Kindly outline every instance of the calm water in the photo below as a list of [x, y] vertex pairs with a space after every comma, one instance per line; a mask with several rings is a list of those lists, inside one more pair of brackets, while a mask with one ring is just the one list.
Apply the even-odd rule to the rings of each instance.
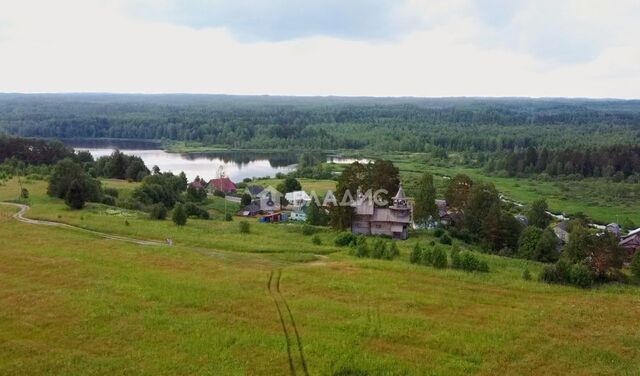
[[[190, 181], [199, 176], [207, 180], [217, 177], [221, 170], [233, 181], [238, 182], [245, 178], [262, 177], [268, 176], [273, 177], [279, 172], [286, 173], [295, 169], [295, 165], [299, 157], [297, 153], [289, 153], [229, 151], [206, 153], [169, 153], [161, 149], [161, 144], [151, 141], [94, 139], [92, 140], [63, 140], [67, 145], [72, 147], [77, 151], [89, 151], [94, 158], [109, 155], [117, 148], [125, 154], [138, 156], [143, 159], [149, 169], [156, 165], [163, 171], [167, 171], [177, 174], [184, 171]], [[335, 155], [326, 157], [329, 163], [346, 164], [356, 162], [366, 163], [370, 160], [347, 158]]]
[[278, 172], [286, 173], [294, 170], [297, 156], [284, 153], [255, 153], [233, 152], [211, 153], [191, 153], [187, 154], [169, 153], [158, 149], [158, 145], [150, 144], [127, 145], [116, 141], [103, 142], [93, 141], [89, 144], [83, 141], [65, 141], [68, 145], [73, 147], [77, 151], [89, 151], [94, 158], [109, 155], [117, 148], [125, 154], [139, 156], [150, 170], [155, 164], [163, 171], [167, 171], [177, 174], [184, 171], [190, 182], [197, 176], [208, 180], [217, 177], [220, 170], [234, 182], [238, 182], [245, 178], [261, 177], [268, 176], [274, 177]]

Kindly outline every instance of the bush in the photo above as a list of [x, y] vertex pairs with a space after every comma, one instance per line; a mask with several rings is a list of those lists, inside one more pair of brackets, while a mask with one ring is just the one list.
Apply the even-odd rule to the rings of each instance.
[[522, 278], [525, 280], [531, 280], [531, 274], [528, 268], [525, 268], [524, 272], [523, 270]]
[[29, 197], [29, 193], [28, 189], [24, 188], [21, 189], [21, 193], [20, 195], [22, 199], [28, 199]]
[[640, 251], [637, 251], [635, 254], [631, 263], [631, 270], [634, 275], [638, 278], [640, 278]]
[[251, 194], [245, 193], [241, 196], [241, 202], [240, 202], [242, 206], [246, 206], [250, 204], [251, 204], [252, 200]]
[[311, 240], [314, 245], [321, 245], [322, 243], [322, 242], [319, 236], [318, 235], [314, 235]]
[[102, 198], [101, 202], [105, 205], [114, 206], [116, 205], [116, 200], [113, 196], [109, 195], [104, 195]]
[[179, 226], [183, 226], [186, 225], [187, 221], [187, 214], [183, 204], [179, 203], [174, 207], [174, 209], [172, 215], [172, 219], [175, 224]]
[[421, 262], [422, 258], [422, 249], [419, 244], [420, 243], [416, 243], [414, 246], [410, 255], [409, 262], [415, 264]]
[[206, 220], [210, 218], [210, 216], [209, 212], [202, 208], [194, 204], [194, 203], [189, 202], [185, 204], [185, 209], [187, 213], [187, 216], [198, 217], [196, 218], [204, 219]]
[[233, 221], [233, 218], [231, 214], [229, 213], [225, 214], [225, 218], [224, 216], [225, 221]]
[[163, 220], [166, 218], [167, 214], [167, 210], [163, 203], [158, 203], [151, 206], [150, 214], [149, 215], [151, 219], [158, 220]]
[[386, 251], [387, 246], [385, 241], [381, 239], [376, 239], [373, 244], [373, 246], [370, 254], [372, 258], [378, 259], [382, 258]]
[[399, 250], [396, 242], [392, 240], [391, 245], [389, 248], [389, 252], [392, 257], [396, 257], [400, 255], [400, 251]]
[[117, 189], [110, 187], [107, 187], [103, 188], [103, 193], [106, 195], [112, 196], [116, 198], [119, 196], [119, 192]]
[[450, 245], [452, 244], [452, 240], [451, 239], [448, 235], [444, 234], [440, 237], [440, 242], [441, 244]]
[[585, 288], [589, 288], [593, 285], [594, 277], [592, 271], [586, 266], [582, 264], [574, 264], [570, 269], [570, 283], [578, 287]]
[[356, 242], [356, 236], [349, 232], [340, 232], [336, 237], [333, 243], [337, 246], [345, 246], [354, 245]]
[[461, 269], [465, 271], [471, 272], [475, 271], [482, 272], [489, 272], [489, 266], [485, 261], [481, 261], [478, 257], [470, 252], [466, 251], [464, 252], [456, 253], [455, 256], [452, 252], [452, 260], [453, 258], [452, 267], [457, 269]]
[[224, 192], [221, 191], [216, 189], [213, 194], [215, 196], [224, 198], [226, 196]]
[[437, 268], [446, 268], [448, 265], [448, 261], [446, 252], [441, 248], [439, 247], [435, 247], [432, 254], [432, 265]]
[[358, 241], [358, 243], [356, 246], [356, 250], [355, 255], [358, 257], [368, 257], [369, 255], [369, 250], [368, 245], [366, 239], [362, 239], [362, 241]]
[[434, 236], [438, 238], [439, 238], [444, 234], [444, 230], [441, 228], [436, 228], [434, 231]]
[[250, 232], [250, 224], [246, 221], [240, 221], [239, 224], [239, 232], [245, 234], [249, 234]]
[[451, 253], [451, 267], [455, 269], [461, 269], [462, 267], [462, 260], [460, 255], [460, 251], [458, 247], [454, 246]]
[[570, 267], [564, 260], [560, 260], [554, 265], [545, 266], [545, 267], [539, 277], [540, 281], [548, 283], [568, 283], [570, 280]]
[[312, 235], [318, 231], [313, 226], [305, 224], [305, 225], [302, 226], [302, 231], [303, 235], [307, 236]]
[[426, 265], [432, 265], [433, 255], [433, 249], [431, 248], [426, 248], [422, 250], [422, 253], [421, 264]]

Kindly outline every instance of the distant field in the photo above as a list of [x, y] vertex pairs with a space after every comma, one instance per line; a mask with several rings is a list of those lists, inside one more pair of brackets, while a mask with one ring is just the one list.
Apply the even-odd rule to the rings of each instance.
[[[175, 247], [138, 246], [94, 237], [71, 230], [24, 224], [11, 219], [12, 208], [0, 206], [0, 375], [45, 374], [262, 375], [290, 375], [285, 337], [276, 307], [267, 287], [271, 271], [282, 271], [279, 288], [288, 305], [301, 341], [299, 348], [285, 311], [294, 367], [302, 374], [301, 351], [310, 375], [353, 374], [386, 375], [426, 374], [441, 375], [535, 374], [598, 375], [634, 374], [640, 367], [640, 290], [633, 286], [607, 286], [588, 291], [521, 280], [525, 266], [537, 275], [541, 264], [480, 254], [490, 265], [490, 274], [475, 274], [410, 265], [406, 258], [415, 238], [401, 244], [401, 258], [394, 261], [361, 260], [347, 255], [343, 249], [327, 246], [316, 247], [298, 231], [285, 231], [286, 227], [256, 223], [246, 238], [236, 233], [237, 223], [191, 221], [181, 230], [167, 222], [155, 222], [140, 218], [129, 219], [130, 226], [123, 226], [124, 218], [107, 216], [97, 207], [72, 213], [52, 199], [39, 197], [43, 184], [31, 184], [33, 212], [28, 215], [44, 216], [110, 231], [148, 237], [170, 230], [177, 239]], [[305, 263], [293, 263], [301, 252], [328, 253], [328, 258]], [[0, 186], [0, 199], [10, 197], [16, 186]], [[273, 253], [247, 253], [251, 243], [256, 251], [272, 247]], [[322, 233], [323, 242], [331, 245], [332, 233]], [[238, 239], [230, 245], [228, 234]], [[430, 237], [417, 238], [424, 244]]]
[[[336, 181], [332, 180], [325, 180], [311, 179], [301, 178], [297, 180], [301, 183], [302, 189], [311, 194], [311, 191], [315, 191], [322, 199], [328, 190], [335, 191]], [[260, 185], [264, 187], [269, 186], [276, 188], [284, 179], [259, 179], [249, 184], [255, 184]]]
[[[526, 204], [542, 198], [546, 199], [551, 210], [555, 212], [564, 212], [570, 215], [578, 212], [582, 212], [588, 215], [598, 222], [602, 223], [621, 222], [627, 217], [640, 226], [640, 190], [637, 184], [608, 182], [602, 179], [586, 179], [579, 181], [573, 181], [545, 182], [532, 179], [488, 176], [482, 170], [464, 167], [448, 166], [440, 161], [427, 159], [423, 153], [408, 153], [392, 155], [381, 154], [377, 157], [391, 159], [396, 166], [400, 168], [402, 178], [410, 186], [412, 182], [416, 182], [420, 174], [427, 172], [434, 174], [439, 196], [443, 197], [448, 181], [446, 177], [450, 177], [460, 173], [466, 174], [475, 180], [482, 180], [493, 183], [500, 192], [511, 199]], [[628, 195], [621, 192], [625, 191], [632, 192]]]

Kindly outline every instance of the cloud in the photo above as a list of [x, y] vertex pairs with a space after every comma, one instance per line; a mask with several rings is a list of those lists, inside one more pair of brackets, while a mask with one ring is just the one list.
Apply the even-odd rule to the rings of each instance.
[[[172, 92], [295, 95], [451, 96], [567, 96], [640, 98], [640, 49], [633, 7], [619, 0], [621, 5], [610, 9], [578, 8], [571, 13], [571, 18], [595, 20], [592, 27], [570, 38], [590, 40], [589, 33], [596, 32], [604, 36], [595, 40], [597, 51], [579, 59], [558, 58], [565, 50], [558, 47], [547, 52], [533, 38], [546, 25], [538, 20], [544, 15], [527, 4], [500, 15], [480, 16], [470, 0], [429, 1], [410, 0], [396, 10], [395, 18], [415, 16], [415, 27], [388, 39], [318, 34], [311, 36], [281, 39], [240, 40], [229, 27], [197, 27], [131, 15], [129, 0], [59, 0], [55, 2], [35, 0], [8, 2], [0, 0], [0, 20], [5, 26], [0, 37], [0, 91], [39, 92]], [[540, 40], [554, 39], [552, 32]], [[589, 24], [581, 21], [577, 25], [584, 28]], [[560, 12], [560, 19], [570, 17]], [[488, 23], [492, 17], [501, 20]]]
[[477, 17], [485, 27], [478, 37], [478, 42], [486, 45], [502, 47], [523, 52], [548, 61], [562, 63], [579, 63], [593, 61], [610, 46], [618, 42], [621, 35], [627, 32], [626, 28], [637, 23], [635, 20], [640, 19], [640, 8], [637, 2], [622, 0], [615, 3], [601, 0], [539, 0], [535, 1], [515, 0], [477, 0], [474, 4]]
[[207, 28], [225, 28], [242, 41], [279, 41], [318, 36], [327, 36], [358, 40], [365, 39], [387, 39], [396, 37], [416, 27], [416, 21], [411, 14], [401, 12], [405, 4], [403, 0], [274, 0], [270, 1], [258, 0], [189, 0], [185, 1], [173, 0], [136, 0], [128, 7], [133, 14], [149, 20], [168, 22], [198, 29]]

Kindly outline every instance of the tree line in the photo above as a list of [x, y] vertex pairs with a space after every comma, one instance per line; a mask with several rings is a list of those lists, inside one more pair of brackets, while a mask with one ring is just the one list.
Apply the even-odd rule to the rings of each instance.
[[640, 102], [604, 100], [442, 98], [438, 99], [408, 98], [316, 98], [165, 95], [161, 96], [129, 95], [0, 95], [0, 131], [22, 136], [56, 138], [120, 138], [192, 141], [238, 148], [281, 149], [295, 148], [348, 149], [370, 148], [385, 151], [428, 151], [433, 147], [459, 151], [464, 150], [493, 152], [533, 147], [563, 148], [569, 145], [578, 146], [633, 144], [640, 140]]
[[632, 175], [640, 175], [640, 148], [636, 145], [613, 145], [594, 148], [566, 148], [558, 150], [549, 149], [545, 147], [539, 148], [530, 147], [523, 149], [501, 153], [489, 159], [486, 163], [485, 167], [488, 172], [505, 171], [510, 176], [545, 173], [551, 176], [568, 175], [577, 175], [581, 177], [612, 177], [620, 181]]

